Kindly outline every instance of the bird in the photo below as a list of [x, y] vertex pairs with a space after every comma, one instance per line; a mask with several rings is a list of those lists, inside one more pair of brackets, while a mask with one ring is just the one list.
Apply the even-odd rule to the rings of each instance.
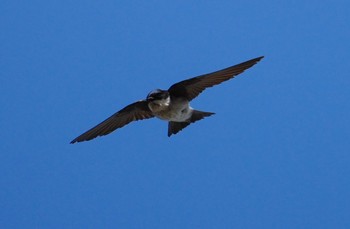
[[212, 87], [237, 76], [260, 61], [265, 56], [261, 56], [218, 71], [201, 75], [181, 81], [172, 85], [168, 90], [156, 89], [150, 92], [145, 99], [132, 103], [117, 112], [99, 124], [80, 135], [71, 141], [70, 144], [91, 140], [99, 136], [103, 136], [109, 134], [117, 129], [122, 127], [134, 121], [149, 119], [155, 117], [168, 122], [168, 137], [179, 132], [192, 123], [215, 114], [216, 113], [196, 110], [190, 106], [190, 102], [207, 88]]

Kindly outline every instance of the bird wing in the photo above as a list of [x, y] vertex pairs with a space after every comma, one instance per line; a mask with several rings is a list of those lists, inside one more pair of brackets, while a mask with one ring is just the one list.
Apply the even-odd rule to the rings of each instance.
[[232, 78], [241, 73], [247, 69], [251, 67], [261, 60], [264, 56], [261, 56], [233, 66], [214, 72], [207, 74], [202, 75], [182, 81], [175, 84], [171, 86], [168, 90], [171, 95], [177, 97], [186, 97], [190, 101], [199, 95], [203, 91], [207, 88], [212, 86], [217, 85]]
[[76, 142], [88, 141], [97, 137], [106, 135], [112, 132], [117, 129], [122, 127], [128, 124], [133, 121], [135, 121], [152, 118], [154, 116], [150, 110], [145, 99], [140, 101], [136, 102], [129, 105], [117, 112], [107, 119], [89, 130], [79, 136], [70, 142], [72, 144]]

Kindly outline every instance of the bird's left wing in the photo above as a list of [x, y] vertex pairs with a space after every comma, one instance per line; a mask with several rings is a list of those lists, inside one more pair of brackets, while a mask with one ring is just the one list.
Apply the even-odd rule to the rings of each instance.
[[131, 104], [127, 106], [102, 122], [76, 138], [70, 142], [72, 144], [77, 142], [88, 141], [97, 137], [106, 135], [112, 132], [117, 129], [122, 127], [128, 124], [133, 121], [135, 121], [152, 118], [154, 116], [150, 110], [145, 100], [142, 100]]
[[207, 88], [219, 84], [232, 78], [241, 73], [247, 69], [251, 67], [261, 60], [264, 56], [261, 56], [233, 66], [214, 72], [208, 74], [202, 75], [182, 81], [175, 84], [171, 86], [168, 90], [172, 96], [179, 97], [185, 97], [190, 101], [199, 95], [203, 91]]

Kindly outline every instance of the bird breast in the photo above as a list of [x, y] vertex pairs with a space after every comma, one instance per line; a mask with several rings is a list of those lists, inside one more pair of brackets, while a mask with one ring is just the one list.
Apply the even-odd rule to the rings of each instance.
[[158, 113], [156, 112], [164, 111], [168, 109], [170, 105], [170, 97], [168, 97], [168, 98], [160, 100], [156, 100], [148, 103], [148, 105], [150, 109], [153, 113]]
[[189, 105], [188, 101], [186, 100], [178, 100], [170, 101], [170, 98], [167, 98], [167, 99], [156, 101], [151, 102], [148, 104], [150, 109], [156, 117], [160, 118], [160, 119], [169, 121], [182, 122], [186, 121], [191, 117], [193, 110]]

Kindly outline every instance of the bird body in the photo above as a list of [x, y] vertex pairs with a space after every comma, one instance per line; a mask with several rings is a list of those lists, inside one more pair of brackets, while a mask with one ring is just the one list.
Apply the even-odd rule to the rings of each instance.
[[186, 99], [182, 98], [170, 98], [170, 94], [166, 99], [151, 101], [147, 104], [149, 108], [155, 116], [160, 119], [169, 121], [182, 122], [187, 120], [191, 117], [193, 110], [189, 105], [189, 103]]
[[156, 117], [162, 120], [168, 121], [168, 136], [170, 136], [177, 133], [192, 123], [215, 114], [211, 112], [200, 111], [193, 109], [190, 105], [190, 101], [196, 97], [207, 88], [221, 83], [230, 79], [246, 70], [254, 65], [264, 57], [262, 56], [233, 66], [211, 73], [191, 78], [174, 84], [167, 90], [156, 89], [150, 92], [145, 99], [131, 104], [114, 114], [101, 123], [71, 141], [71, 143], [86, 141], [93, 139], [99, 136], [107, 135], [115, 130], [124, 126], [133, 121], [141, 120]]

